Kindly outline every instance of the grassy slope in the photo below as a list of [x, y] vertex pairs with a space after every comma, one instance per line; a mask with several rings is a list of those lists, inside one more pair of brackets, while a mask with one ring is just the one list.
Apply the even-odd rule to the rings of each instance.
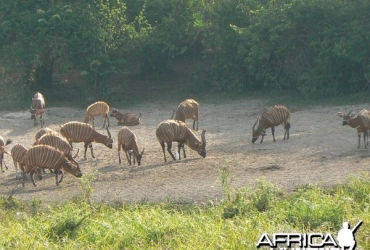
[[0, 248], [9, 249], [146, 249], [255, 249], [255, 245], [262, 233], [297, 232], [306, 233], [311, 232], [332, 233], [335, 238], [343, 221], [349, 221], [352, 226], [360, 220], [365, 221], [356, 234], [359, 249], [370, 249], [370, 182], [368, 174], [351, 178], [347, 184], [324, 190], [314, 186], [305, 186], [289, 194], [276, 188], [262, 179], [255, 190], [243, 189], [235, 190], [231, 188], [229, 175], [225, 172], [220, 176], [225, 192], [224, 200], [218, 204], [209, 203], [205, 205], [163, 203], [159, 204], [118, 204], [114, 205], [91, 204], [89, 198], [92, 191], [89, 183], [93, 178], [82, 180], [81, 185], [85, 191], [85, 195], [65, 204], [44, 204], [36, 200], [29, 204], [20, 202], [10, 197], [3, 197], [0, 201]]

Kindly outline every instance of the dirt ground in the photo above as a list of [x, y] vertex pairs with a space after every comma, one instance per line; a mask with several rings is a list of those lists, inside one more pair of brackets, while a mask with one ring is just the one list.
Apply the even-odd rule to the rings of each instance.
[[[233, 187], [252, 186], [263, 177], [284, 189], [292, 190], [299, 185], [310, 184], [331, 185], [345, 182], [349, 176], [370, 171], [369, 159], [370, 153], [361, 143], [361, 149], [357, 149], [357, 134], [355, 129], [343, 125], [336, 113], [344, 110], [344, 106], [318, 106], [299, 109], [292, 107], [290, 139], [283, 141], [284, 129], [280, 126], [275, 128], [276, 142], [272, 142], [271, 129], [267, 130], [266, 136], [263, 143], [251, 143], [251, 130], [258, 114], [268, 107], [264, 100], [245, 100], [225, 101], [218, 103], [209, 103], [198, 100], [201, 104], [200, 111], [199, 131], [195, 133], [200, 137], [201, 130], [206, 128], [207, 157], [203, 159], [198, 153], [187, 148], [187, 158], [174, 162], [167, 153], [169, 162], [165, 163], [160, 145], [155, 136], [155, 129], [161, 121], [169, 118], [172, 113], [172, 108], [178, 104], [165, 101], [138, 105], [129, 108], [115, 107], [122, 111], [142, 114], [141, 125], [129, 128], [137, 135], [140, 146], [145, 148], [141, 166], [129, 166], [124, 155], [122, 164], [118, 164], [117, 143], [110, 149], [101, 144], [94, 143], [95, 160], [87, 151], [87, 160], [83, 160], [83, 143], [74, 144], [75, 149], [80, 148], [80, 153], [77, 159], [84, 174], [94, 173], [95, 178], [92, 182], [94, 200], [98, 202], [131, 202], [150, 201], [157, 202], [164, 201], [204, 203], [210, 200], [218, 200], [222, 198], [222, 191], [219, 177], [222, 169], [226, 168], [233, 178]], [[23, 189], [21, 182], [15, 179], [15, 171], [11, 157], [5, 154], [5, 161], [9, 168], [0, 174], [0, 196], [7, 196], [15, 192], [15, 196], [22, 200], [40, 199], [46, 202], [65, 200], [81, 195], [82, 191], [80, 181], [75, 177], [67, 173], [60, 186], [55, 186], [55, 177], [51, 174], [46, 174], [41, 181], [37, 181], [38, 186], [34, 187], [29, 178]], [[10, 112], [0, 111], [0, 134], [6, 139], [12, 139], [13, 143], [5, 147], [9, 151], [17, 143], [29, 148], [34, 141], [34, 136], [40, 127], [34, 127], [28, 111]], [[82, 121], [86, 110], [62, 107], [46, 107], [45, 126], [59, 131], [60, 125], [69, 121]], [[111, 131], [114, 141], [121, 126], [117, 125], [115, 118], [111, 117]], [[95, 123], [99, 132], [106, 133], [102, 127], [103, 119], [98, 117]], [[363, 108], [368, 108], [367, 104], [353, 106], [355, 111], [359, 111]], [[187, 120], [188, 125], [192, 125], [192, 120]]]

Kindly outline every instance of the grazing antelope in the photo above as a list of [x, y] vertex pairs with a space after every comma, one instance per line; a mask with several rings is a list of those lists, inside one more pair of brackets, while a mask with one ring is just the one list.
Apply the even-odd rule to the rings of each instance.
[[171, 150], [173, 140], [178, 142], [178, 149], [179, 161], [180, 159], [180, 148], [183, 147], [183, 154], [185, 159], [186, 157], [184, 143], [192, 149], [196, 151], [204, 158], [206, 157], [206, 141], [205, 136], [206, 130], [203, 130], [201, 136], [201, 142], [192, 131], [184, 122], [175, 120], [165, 120], [159, 124], [156, 130], [156, 136], [162, 148], [164, 156], [164, 161], [167, 161], [165, 153], [165, 143], [167, 143], [167, 150], [175, 162], [176, 159]]
[[79, 169], [78, 165], [70, 161], [64, 156], [63, 152], [55, 148], [48, 145], [36, 145], [27, 150], [25, 157], [25, 161], [26, 165], [25, 168], [25, 173], [23, 173], [23, 187], [26, 179], [26, 173], [30, 173], [31, 179], [34, 186], [37, 186], [34, 180], [34, 174], [37, 169], [42, 168], [50, 168], [55, 170], [56, 186], [63, 180], [63, 174], [60, 179], [58, 183], [58, 175], [60, 172], [63, 173], [62, 170], [68, 172], [77, 177], [83, 176]]
[[111, 117], [115, 117], [118, 121], [117, 125], [132, 126], [136, 126], [140, 124], [140, 121], [141, 113], [138, 115], [131, 113], [122, 113], [117, 110], [119, 109], [112, 109], [112, 111], [110, 115]]
[[143, 153], [144, 153], [144, 149], [140, 152], [136, 135], [128, 128], [127, 127], [123, 127], [119, 130], [118, 134], [118, 138], [117, 140], [118, 146], [118, 150], [119, 162], [121, 165], [121, 159], [120, 155], [121, 147], [124, 152], [125, 152], [129, 165], [131, 166], [131, 155], [133, 155], [133, 162], [135, 165], [135, 158], [139, 167], [141, 162], [141, 161]]
[[363, 134], [363, 139], [365, 148], [367, 148], [368, 143], [368, 139], [370, 127], [370, 111], [365, 109], [363, 109], [357, 114], [353, 113], [351, 109], [346, 115], [346, 110], [343, 112], [338, 112], [338, 116], [339, 116], [344, 119], [343, 120], [342, 124], [343, 126], [348, 125], [353, 128], [356, 128], [358, 133], [358, 148], [360, 148], [361, 134], [362, 132]]
[[91, 125], [84, 123], [76, 121], [72, 121], [65, 124], [61, 126], [60, 132], [69, 142], [72, 147], [72, 143], [84, 142], [85, 151], [84, 152], [84, 158], [86, 161], [86, 155], [87, 147], [89, 146], [91, 150], [91, 154], [94, 159], [95, 157], [93, 153], [92, 142], [96, 142], [101, 143], [108, 147], [112, 150], [113, 139], [111, 138], [111, 134], [107, 126], [106, 128], [108, 135], [108, 137], [95, 131]]
[[195, 122], [197, 123], [196, 130], [197, 132], [198, 130], [199, 106], [200, 107], [199, 103], [192, 99], [187, 99], [181, 103], [175, 108], [174, 107], [173, 113], [171, 117], [171, 119], [179, 120], [180, 121], [185, 122], [185, 119], [193, 119], [193, 131], [195, 128]]
[[63, 137], [57, 134], [50, 133], [46, 133], [48, 134], [45, 134], [34, 143], [34, 145], [48, 145], [53, 147], [62, 151], [65, 157], [72, 162], [77, 163], [74, 158], [76, 158], [78, 153], [78, 150], [75, 156], [72, 156], [71, 151], [72, 153], [72, 147], [70, 143]]
[[100, 101], [98, 101], [88, 106], [86, 115], [84, 121], [85, 123], [89, 123], [90, 120], [92, 120], [93, 127], [94, 125], [95, 116], [97, 116], [101, 115], [104, 119], [103, 129], [105, 126], [107, 121], [107, 127], [111, 126], [110, 125], [109, 120], [109, 115], [108, 117], [109, 111], [109, 106], [107, 103]]
[[[47, 127], [46, 128], [42, 128], [36, 133], [35, 137], [35, 141], [36, 141], [41, 138], [44, 134], [52, 134], [59, 135], [58, 132], [55, 131]], [[46, 169], [42, 169], [44, 174], [46, 173], [45, 170]], [[53, 171], [51, 170], [50, 170], [51, 172]]]
[[32, 102], [31, 107], [29, 110], [29, 111], [31, 114], [31, 119], [35, 120], [34, 121], [34, 126], [36, 126], [38, 124], [36, 120], [36, 116], [40, 116], [40, 120], [41, 128], [42, 128], [44, 124], [44, 120], [43, 116], [45, 108], [45, 101], [43, 95], [39, 92], [37, 92], [32, 99]]
[[[289, 122], [290, 118], [290, 113], [289, 109], [285, 106], [281, 105], [276, 105], [263, 112], [263, 114], [258, 118], [254, 125], [252, 129], [252, 143], [253, 143], [257, 140], [260, 135], [262, 135], [262, 137], [260, 143], [262, 143], [265, 135], [265, 130], [271, 127], [272, 134], [273, 138], [273, 142], [275, 142], [275, 136], [274, 134], [275, 130], [275, 126], [282, 124], [285, 130], [284, 137], [284, 141], [286, 137], [288, 140], [289, 138], [289, 130], [291, 126]], [[254, 128], [259, 120], [259, 123], [257, 129]]]
[[6, 139], [8, 140], [4, 141], [3, 137], [0, 136], [0, 161], [1, 171], [3, 171], [3, 162], [6, 169], [8, 169], [8, 168], [5, 163], [4, 158], [4, 153], [10, 154], [9, 153], [5, 151], [5, 146], [9, 145], [12, 141], [11, 139]]
[[44, 134], [50, 133], [53, 134], [58, 135], [58, 132], [55, 131], [47, 127], [43, 128], [41, 128], [35, 135], [35, 139], [36, 141], [41, 138]]
[[11, 155], [13, 159], [14, 166], [16, 171], [16, 179], [18, 179], [18, 165], [17, 167], [18, 163], [21, 171], [21, 179], [23, 179], [24, 169], [25, 165], [25, 160], [24, 156], [26, 155], [27, 149], [21, 145], [20, 144], [16, 144], [11, 150]]

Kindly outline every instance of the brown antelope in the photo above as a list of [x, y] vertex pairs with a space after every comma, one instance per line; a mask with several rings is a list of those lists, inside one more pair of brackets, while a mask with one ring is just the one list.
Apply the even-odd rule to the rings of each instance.
[[[31, 179], [34, 186], [37, 186], [34, 180], [34, 175], [37, 170], [41, 168], [49, 168], [54, 170], [55, 174], [56, 182], [57, 186], [63, 179], [63, 174], [58, 182], [58, 174], [63, 172], [62, 170], [68, 172], [77, 177], [81, 177], [82, 173], [79, 171], [79, 167], [74, 163], [70, 161], [64, 156], [63, 152], [55, 148], [48, 145], [36, 145], [27, 150], [25, 157], [25, 164], [26, 162], [25, 171], [23, 174], [23, 187], [26, 179], [26, 173], [30, 173]], [[39, 173], [39, 179], [41, 179], [41, 175]]]
[[53, 134], [58, 135], [58, 132], [55, 131], [47, 127], [43, 128], [41, 128], [35, 135], [35, 139], [36, 141], [40, 138], [45, 134], [49, 133]]
[[8, 169], [8, 168], [5, 163], [4, 158], [4, 153], [10, 154], [9, 153], [5, 151], [5, 146], [9, 145], [12, 141], [11, 139], [6, 139], [8, 140], [4, 141], [3, 137], [0, 136], [0, 161], [1, 171], [3, 171], [3, 162], [6, 169]]
[[343, 120], [342, 124], [343, 126], [348, 125], [353, 128], [357, 128], [358, 138], [358, 148], [360, 148], [361, 134], [362, 132], [363, 134], [363, 139], [365, 148], [367, 148], [368, 142], [368, 136], [370, 128], [370, 111], [365, 109], [363, 109], [357, 114], [353, 113], [351, 109], [346, 115], [346, 110], [343, 112], [338, 112], [338, 116], [339, 116], [344, 119]]
[[111, 117], [115, 117], [118, 121], [117, 125], [132, 126], [136, 126], [140, 124], [140, 121], [141, 113], [138, 115], [131, 113], [122, 113], [117, 110], [117, 109], [112, 109], [112, 111], [110, 115]]
[[171, 150], [172, 146], [172, 142], [174, 141], [178, 142], [178, 149], [179, 161], [180, 159], [180, 148], [183, 147], [183, 154], [185, 159], [186, 157], [184, 144], [188, 145], [192, 150], [197, 151], [204, 159], [206, 156], [206, 141], [205, 136], [206, 130], [203, 130], [201, 136], [201, 142], [192, 131], [184, 122], [175, 120], [165, 120], [159, 124], [156, 130], [156, 136], [162, 148], [164, 156], [164, 161], [167, 161], [165, 153], [165, 143], [167, 143], [167, 150], [175, 162], [176, 159]]
[[44, 124], [44, 120], [43, 116], [45, 109], [45, 101], [43, 95], [39, 92], [37, 92], [32, 99], [32, 102], [31, 107], [29, 110], [29, 111], [31, 114], [31, 119], [35, 120], [34, 121], [34, 126], [36, 126], [38, 124], [36, 120], [36, 116], [40, 116], [40, 120], [41, 128], [42, 128]]
[[84, 152], [84, 158], [86, 161], [86, 155], [87, 147], [89, 146], [91, 150], [91, 154], [94, 159], [95, 157], [93, 153], [92, 142], [95, 142], [103, 144], [112, 150], [113, 139], [111, 138], [111, 134], [107, 126], [106, 128], [108, 135], [108, 137], [95, 131], [91, 125], [84, 123], [76, 121], [72, 121], [65, 124], [61, 126], [60, 132], [69, 142], [72, 147], [72, 143], [84, 142], [85, 151]]
[[[289, 109], [285, 106], [281, 105], [276, 105], [263, 112], [263, 114], [258, 118], [254, 125], [252, 129], [252, 143], [253, 143], [257, 140], [260, 135], [262, 135], [262, 137], [260, 143], [262, 143], [265, 135], [265, 130], [269, 128], [271, 128], [273, 138], [273, 142], [275, 142], [275, 136], [274, 134], [275, 130], [275, 126], [282, 124], [285, 130], [284, 137], [284, 141], [286, 137], [288, 140], [289, 138], [289, 130], [291, 126], [289, 122], [290, 118], [290, 113]], [[259, 120], [259, 123], [257, 129], [254, 128]]]
[[199, 103], [192, 99], [187, 99], [181, 103], [173, 110], [173, 115], [172, 113], [171, 119], [179, 120], [180, 121], [185, 122], [185, 119], [193, 119], [193, 131], [195, 128], [195, 122], [197, 123], [196, 130], [197, 132], [198, 130], [199, 108], [200, 107]]
[[78, 154], [78, 150], [75, 156], [72, 156], [71, 151], [72, 153], [72, 147], [68, 141], [63, 137], [57, 134], [49, 133], [42, 135], [34, 144], [35, 145], [48, 145], [60, 150], [64, 155], [69, 160], [77, 165], [78, 165], [75, 159]]
[[107, 103], [100, 101], [98, 101], [88, 106], [86, 115], [84, 121], [85, 123], [89, 123], [90, 120], [92, 120], [92, 124], [94, 127], [94, 123], [95, 117], [101, 115], [104, 119], [103, 129], [105, 126], [107, 121], [107, 127], [111, 126], [110, 125], [109, 120], [109, 115], [108, 117], [109, 111], [109, 106]]
[[135, 165], [135, 158], [139, 167], [141, 162], [141, 161], [144, 151], [144, 149], [140, 152], [136, 135], [128, 128], [127, 127], [123, 127], [119, 130], [117, 140], [118, 146], [118, 150], [119, 162], [121, 165], [121, 159], [120, 154], [121, 148], [125, 153], [129, 164], [131, 167], [131, 155], [133, 155], [133, 162]]
[[16, 144], [11, 150], [11, 155], [13, 159], [14, 166], [16, 171], [16, 179], [18, 179], [18, 166], [17, 166], [19, 163], [19, 167], [21, 171], [21, 179], [23, 179], [24, 168], [26, 164], [25, 163], [25, 159], [24, 157], [27, 151], [27, 149], [21, 145], [20, 144]]

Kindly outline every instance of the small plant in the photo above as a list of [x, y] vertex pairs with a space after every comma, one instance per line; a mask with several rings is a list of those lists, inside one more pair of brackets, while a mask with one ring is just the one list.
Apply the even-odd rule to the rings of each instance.
[[223, 168], [220, 175], [221, 185], [223, 189], [224, 193], [224, 194], [227, 198], [229, 200], [231, 199], [230, 195], [231, 195], [232, 190], [231, 186], [232, 178], [231, 178], [227, 169], [228, 168]]
[[224, 195], [226, 196], [226, 203], [223, 210], [223, 214], [222, 217], [226, 219], [232, 218], [239, 214], [240, 214], [241, 211], [245, 211], [243, 209], [247, 203], [244, 193], [240, 190], [235, 190], [235, 189], [231, 187], [231, 183], [233, 180], [233, 178], [229, 176], [229, 174], [226, 168], [224, 168], [221, 173], [220, 177], [222, 186], [224, 191]]
[[254, 192], [252, 200], [254, 205], [260, 213], [266, 211], [271, 208], [275, 198], [277, 194], [277, 190], [272, 183], [267, 182], [264, 178], [263, 178], [258, 181], [256, 189]]
[[97, 172], [95, 170], [94, 172], [84, 175], [79, 179], [80, 181], [81, 186], [82, 190], [82, 199], [87, 203], [88, 203], [90, 206], [92, 202], [92, 198], [91, 197], [94, 190], [91, 184], [94, 179], [95, 181], [95, 177]]
[[1, 197], [0, 200], [0, 207], [4, 209], [13, 210], [19, 209], [22, 208], [22, 203], [17, 199], [12, 196], [7, 196], [9, 197]]
[[41, 206], [42, 201], [34, 197], [32, 200], [31, 206], [32, 210], [32, 214], [36, 214], [39, 213], [39, 210]]

